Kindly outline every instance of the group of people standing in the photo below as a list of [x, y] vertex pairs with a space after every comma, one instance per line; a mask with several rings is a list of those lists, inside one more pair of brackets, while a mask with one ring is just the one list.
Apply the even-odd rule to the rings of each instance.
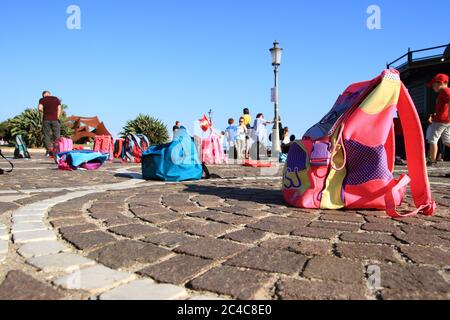
[[[252, 117], [248, 108], [244, 108], [243, 113], [236, 125], [234, 118], [228, 119], [228, 126], [223, 133], [224, 139], [224, 149], [231, 159], [243, 160], [251, 158], [259, 160], [260, 155], [262, 150], [266, 150], [269, 138], [267, 126], [273, 124], [273, 121], [267, 121], [262, 113], [257, 114], [255, 119], [252, 123]], [[280, 138], [282, 142], [281, 145], [283, 152], [287, 153], [289, 147], [296, 137], [289, 136], [289, 130], [286, 126], [284, 129], [280, 123]], [[254, 152], [250, 152], [253, 148]]]

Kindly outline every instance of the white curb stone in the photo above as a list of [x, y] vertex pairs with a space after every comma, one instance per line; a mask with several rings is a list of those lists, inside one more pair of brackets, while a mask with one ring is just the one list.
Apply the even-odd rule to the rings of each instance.
[[50, 230], [43, 230], [41, 231], [31, 231], [27, 232], [17, 233], [13, 235], [14, 242], [18, 244], [23, 244], [27, 243], [45, 241], [52, 240], [56, 240], [57, 238], [55, 234]]
[[21, 223], [15, 223], [12, 228], [12, 232], [13, 234], [26, 232], [47, 230], [47, 226], [42, 222], [23, 222]]
[[39, 257], [48, 255], [55, 254], [62, 252], [70, 251], [70, 249], [65, 246], [57, 241], [44, 241], [40, 242], [29, 243], [24, 245], [18, 250], [19, 254], [26, 258]]
[[42, 216], [22, 216], [18, 217], [14, 217], [13, 220], [12, 218], [13, 224], [22, 223], [23, 223], [42, 222], [44, 217]]
[[102, 292], [133, 280], [137, 277], [134, 274], [116, 271], [103, 266], [98, 265], [93, 267], [77, 271], [71, 274], [59, 278], [54, 281], [54, 284], [62, 287], [66, 289], [72, 289], [88, 291], [94, 294]]
[[98, 298], [101, 300], [171, 300], [187, 298], [188, 294], [184, 288], [178, 286], [167, 284], [156, 284], [150, 280], [137, 280], [127, 284], [123, 285], [103, 294]]
[[33, 216], [37, 216], [44, 217], [45, 213], [45, 210], [39, 209], [30, 209], [26, 208], [28, 209], [19, 209], [15, 211], [12, 215], [13, 219], [14, 217]]
[[62, 253], [58, 254], [37, 257], [26, 260], [30, 264], [45, 272], [57, 272], [61, 271], [66, 272], [71, 272], [78, 269], [82, 267], [90, 266], [95, 264], [95, 261], [85, 258], [81, 256], [69, 253]]
[[9, 235], [6, 229], [0, 229], [0, 240], [8, 241], [9, 239]]
[[0, 254], [0, 263], [3, 263], [6, 259], [6, 255]]
[[7, 254], [8, 250], [8, 241], [0, 240], [0, 254]]

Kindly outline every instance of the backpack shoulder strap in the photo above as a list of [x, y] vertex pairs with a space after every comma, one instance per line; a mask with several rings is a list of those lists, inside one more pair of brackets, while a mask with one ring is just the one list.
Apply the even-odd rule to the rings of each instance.
[[[432, 199], [425, 157], [425, 147], [424, 138], [418, 114], [415, 109], [414, 104], [406, 88], [402, 83], [397, 107], [404, 134], [409, 176], [402, 176], [386, 197], [387, 213], [392, 217], [400, 217], [411, 216], [420, 213], [429, 216], [433, 215], [436, 209], [436, 204]], [[401, 189], [406, 187], [409, 181], [411, 182], [411, 191], [417, 210], [406, 214], [399, 213], [396, 209], [394, 198], [396, 192]]]
[[0, 174], [2, 174], [6, 172], [7, 173], [11, 173], [13, 171], [14, 167], [13, 163], [9, 160], [3, 155], [1, 149], [0, 152], [0, 157], [7, 161], [10, 165], [12, 167], [8, 170], [6, 170], [0, 169]]

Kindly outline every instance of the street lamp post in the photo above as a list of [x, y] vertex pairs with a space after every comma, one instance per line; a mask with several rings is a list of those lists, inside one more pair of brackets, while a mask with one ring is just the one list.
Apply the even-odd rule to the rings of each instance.
[[281, 63], [281, 60], [283, 49], [279, 47], [279, 44], [276, 40], [273, 45], [275, 45], [270, 50], [272, 58], [272, 64], [274, 67], [274, 79], [275, 77], [273, 93], [274, 111], [274, 125], [272, 135], [272, 157], [278, 158], [281, 151], [280, 134], [279, 136], [280, 122], [278, 100], [278, 70]]

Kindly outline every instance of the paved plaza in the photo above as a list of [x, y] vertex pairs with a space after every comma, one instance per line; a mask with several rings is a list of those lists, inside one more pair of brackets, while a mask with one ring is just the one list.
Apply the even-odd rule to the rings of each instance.
[[[213, 166], [209, 169], [223, 178], [181, 183], [166, 183], [139, 180], [140, 165], [109, 163], [96, 172], [81, 171], [71, 172], [59, 171], [51, 160], [36, 155], [31, 161], [15, 161], [16, 169], [13, 174], [0, 176], [0, 299], [174, 299], [178, 300], [223, 299], [450, 299], [450, 164], [441, 164], [429, 172], [434, 197], [439, 206], [435, 217], [420, 217], [395, 220], [378, 211], [327, 211], [298, 209], [285, 206], [280, 192], [282, 167], [267, 169], [246, 168], [237, 165]], [[403, 209], [411, 208], [412, 199], [408, 194]], [[407, 168], [399, 166], [397, 175]]]

